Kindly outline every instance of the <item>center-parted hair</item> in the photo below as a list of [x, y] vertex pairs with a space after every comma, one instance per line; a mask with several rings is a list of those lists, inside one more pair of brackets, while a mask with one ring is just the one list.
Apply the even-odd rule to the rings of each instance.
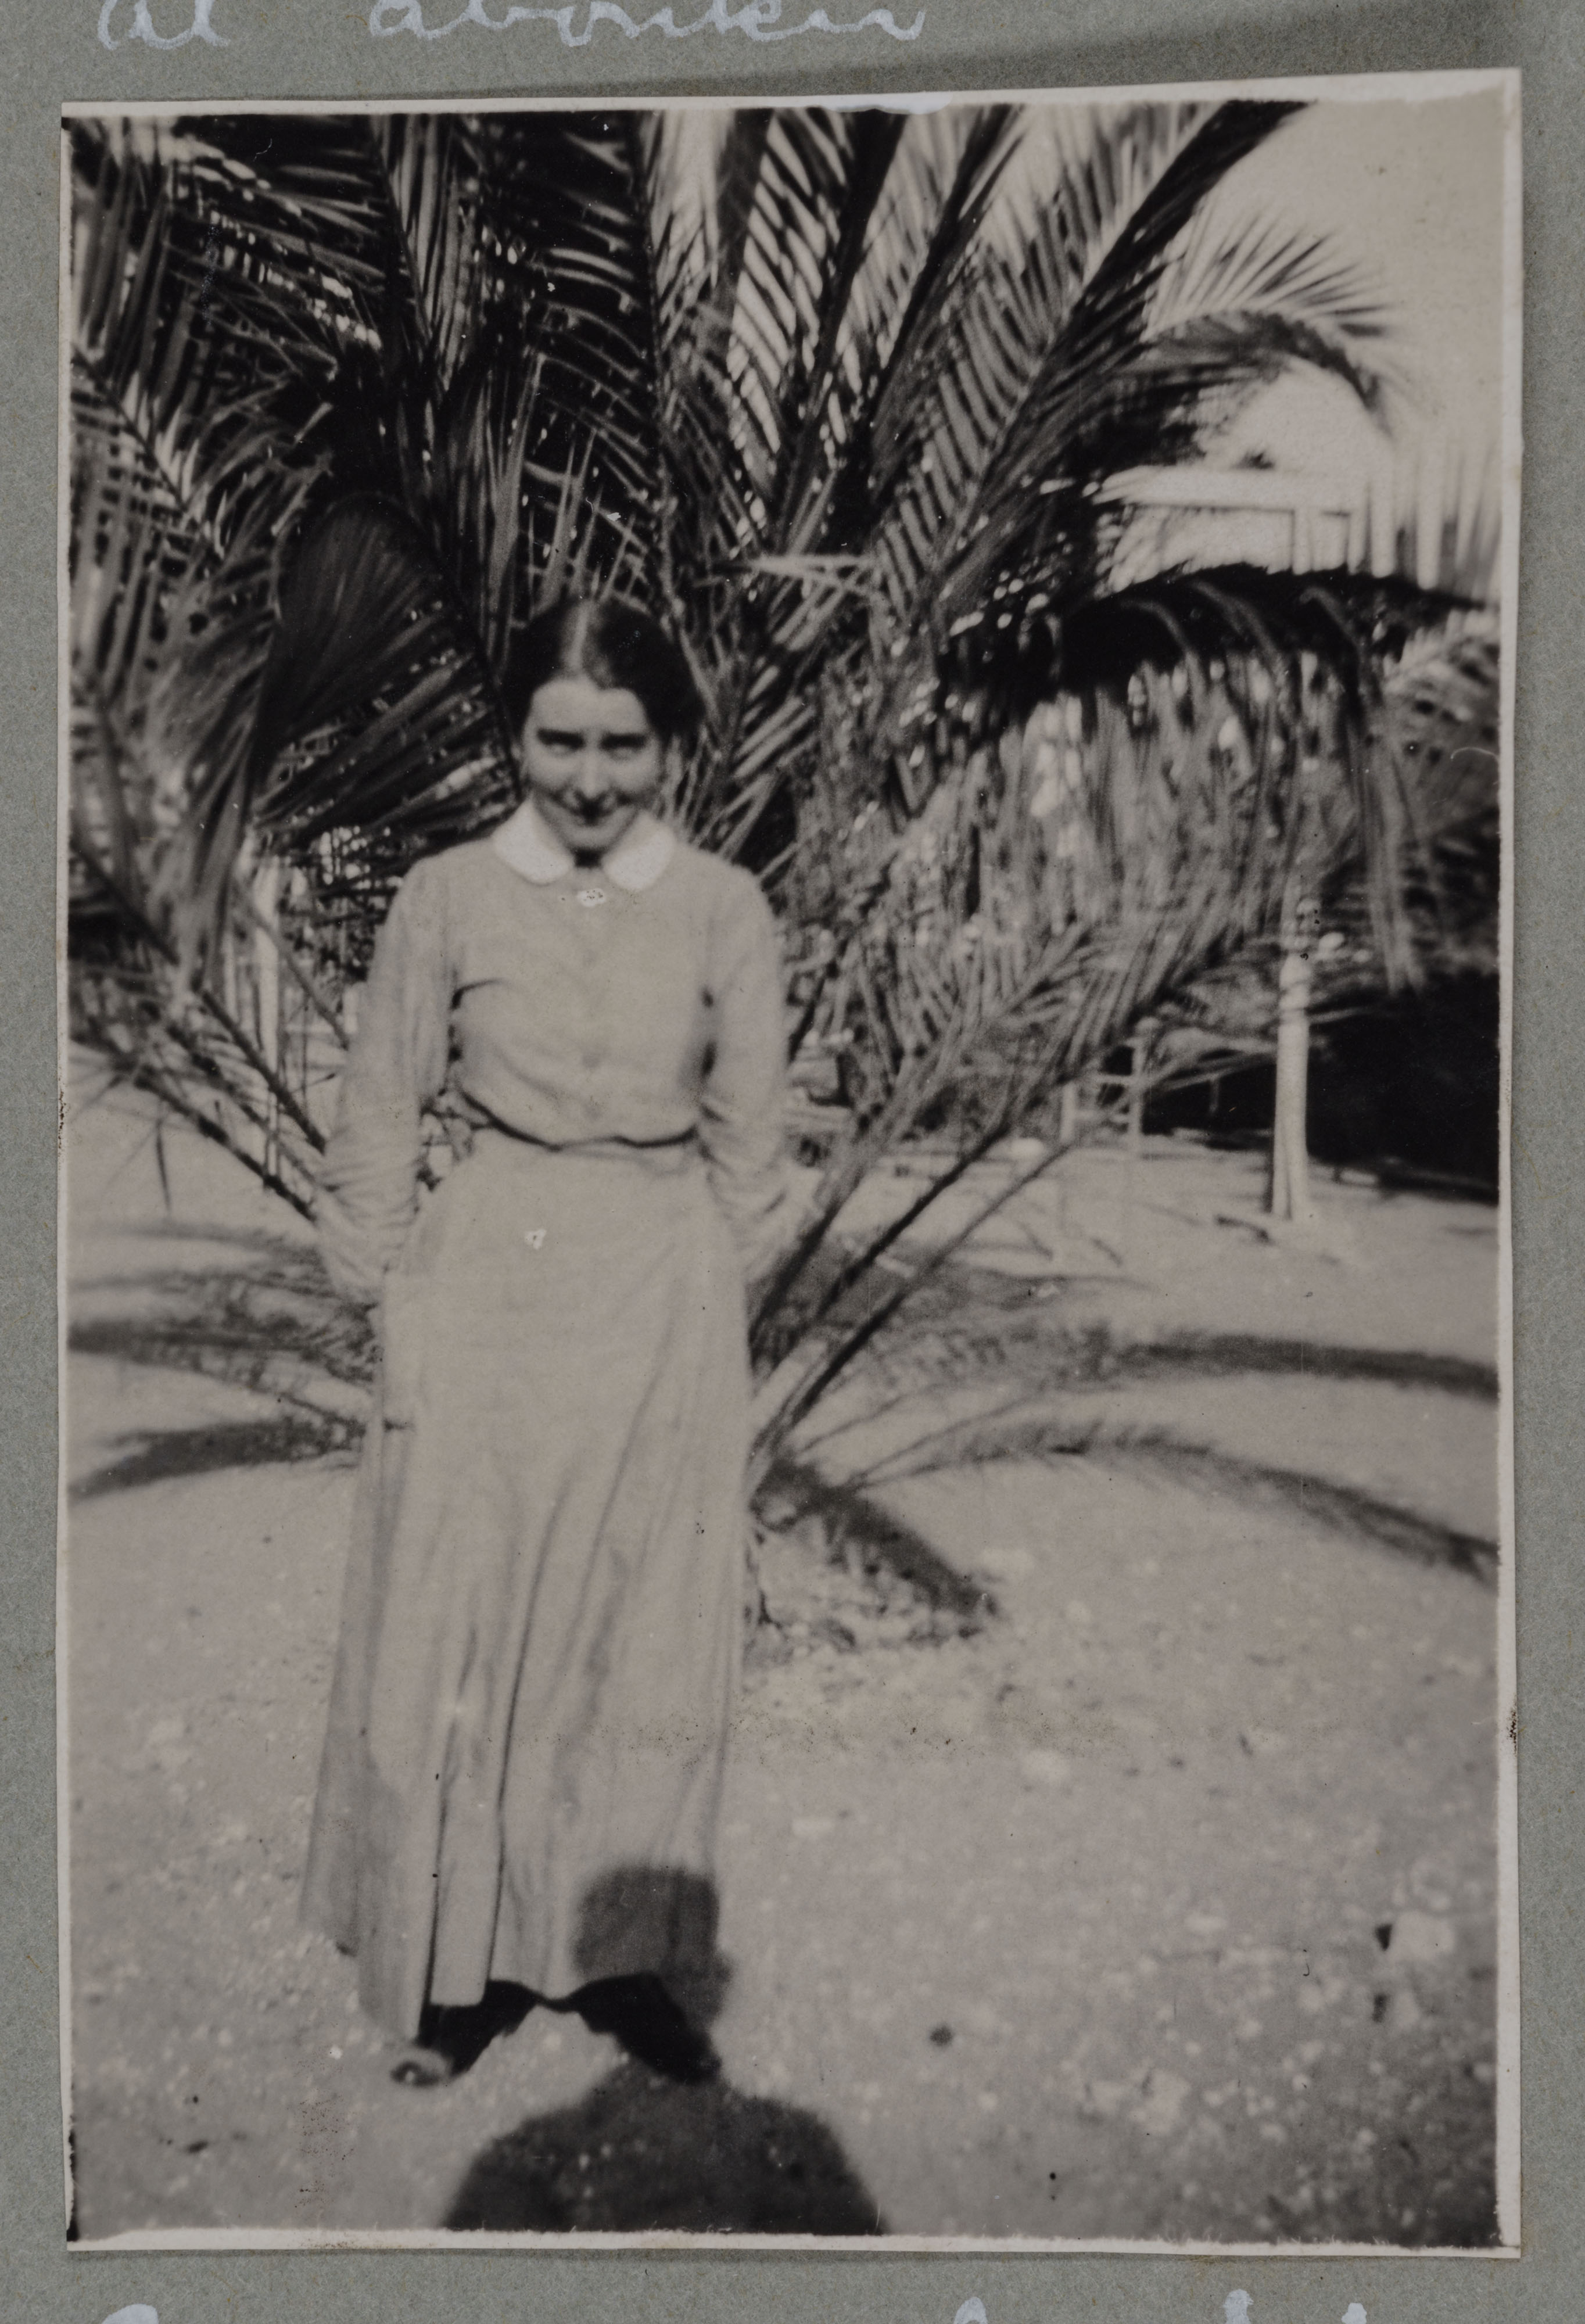
[[665, 742], [688, 739], [697, 724], [702, 706], [686, 660], [669, 635], [649, 615], [611, 599], [567, 598], [534, 618], [524, 630], [502, 690], [502, 699], [514, 735], [521, 733], [535, 692], [556, 678], [585, 677], [602, 688], [628, 690], [639, 699], [656, 734]]

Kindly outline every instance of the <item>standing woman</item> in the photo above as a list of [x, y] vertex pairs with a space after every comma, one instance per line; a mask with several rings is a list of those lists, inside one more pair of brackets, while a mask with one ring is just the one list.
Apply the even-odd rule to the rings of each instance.
[[[714, 1840], [742, 1636], [748, 1405], [743, 1288], [778, 1237], [784, 1027], [775, 927], [752, 878], [679, 842], [650, 812], [668, 750], [691, 729], [697, 700], [678, 651], [650, 619], [609, 603], [573, 602], [530, 625], [519, 668], [524, 801], [495, 835], [419, 862], [401, 887], [378, 941], [321, 1180], [321, 1245], [336, 1285], [379, 1311], [382, 1365], [356, 1500], [343, 1623], [307, 1874], [304, 1916], [358, 1959], [362, 2006], [407, 2048], [395, 2077], [421, 2084], [448, 2080], [538, 2000], [576, 2008], [646, 2061], [687, 2079], [714, 2069], [703, 2023], [714, 1937]], [[471, 1150], [419, 1207], [420, 1116], [442, 1092], [471, 1129]]]

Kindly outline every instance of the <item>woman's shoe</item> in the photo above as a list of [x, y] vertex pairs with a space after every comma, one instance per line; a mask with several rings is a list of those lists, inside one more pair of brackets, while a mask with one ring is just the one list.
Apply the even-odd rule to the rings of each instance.
[[427, 2006], [416, 2042], [408, 2045], [391, 2070], [392, 2080], [410, 2088], [440, 2088], [470, 2070], [497, 2036], [515, 2031], [534, 2006], [538, 1997], [524, 1987], [502, 1983], [491, 1983], [477, 2005]]
[[459, 2070], [451, 2060], [437, 2050], [415, 2043], [406, 2050], [391, 2070], [391, 2080], [403, 2086], [416, 2088], [439, 2087], [454, 2080]]

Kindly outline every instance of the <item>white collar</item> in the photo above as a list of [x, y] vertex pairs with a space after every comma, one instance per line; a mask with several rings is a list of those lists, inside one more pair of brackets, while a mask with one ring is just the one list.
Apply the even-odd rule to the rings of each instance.
[[[547, 884], [575, 871], [575, 858], [546, 824], [530, 799], [527, 798], [493, 835], [490, 843], [494, 852], [515, 872], [535, 884]], [[653, 885], [668, 865], [677, 844], [671, 831], [643, 809], [603, 861], [599, 870], [627, 892], [639, 893]]]

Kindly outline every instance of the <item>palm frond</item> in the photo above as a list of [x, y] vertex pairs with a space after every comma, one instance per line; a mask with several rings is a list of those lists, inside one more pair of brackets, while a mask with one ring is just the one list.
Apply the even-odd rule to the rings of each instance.
[[[839, 1092], [806, 1229], [760, 1304], [755, 1344], [769, 1362], [801, 1332], [817, 1352], [778, 1432], [852, 1363], [929, 1269], [911, 1239], [1007, 1133], [1046, 1122], [1057, 1089], [1179, 995], [1270, 941], [1295, 881], [1344, 899], [1387, 975], [1410, 973], [1429, 924], [1479, 918], [1482, 809], [1408, 772], [1405, 702], [1379, 686], [1438, 608], [1426, 593], [1341, 574], [1166, 573], [1131, 591], [1110, 580], [1125, 517], [1106, 479], [1194, 453], [1252, 389], [1295, 364], [1327, 370], [1369, 411], [1390, 392], [1390, 337], [1362, 273], [1291, 226], [1205, 225], [1212, 195], [1294, 108], [1241, 101], [898, 114], [769, 106], [705, 124], [636, 114], [224, 118], [85, 130], [77, 151], [72, 798], [85, 852], [75, 893], [106, 1047], [290, 1184], [271, 1055], [225, 995], [271, 878], [287, 866], [307, 940], [282, 957], [285, 980], [327, 1029], [394, 876], [412, 856], [484, 827], [511, 800], [516, 646], [533, 610], [567, 588], [609, 591], [661, 613], [683, 641], [706, 712], [670, 805], [685, 829], [761, 872], [786, 923], [801, 996], [795, 1047], [830, 1065]], [[843, 1213], [866, 1174], [923, 1127], [947, 1139], [943, 1159], [899, 1217], [850, 1240]], [[196, 1032], [144, 921], [258, 1050], [253, 1064], [209, 1012]], [[854, 1323], [848, 1296], [884, 1262], [903, 1270], [871, 1323]], [[1459, 518], [1455, 563], [1488, 545], [1489, 525]], [[229, 1095], [199, 1088], [208, 1054]]]
[[[377, 823], [400, 840], [405, 818], [451, 804], [456, 835], [510, 805], [516, 788], [511, 741], [498, 695], [475, 635], [427, 541], [406, 512], [367, 496], [337, 503], [304, 542], [289, 570], [245, 759], [235, 763], [248, 789], [250, 808], [265, 828], [288, 833], [299, 845], [341, 822]], [[312, 737], [335, 738], [307, 753], [299, 748]], [[217, 769], [210, 797], [217, 799], [225, 777]], [[431, 816], [425, 827], [431, 844], [440, 837]], [[464, 796], [457, 778], [475, 776]], [[476, 780], [476, 770], [492, 768], [488, 781]]]
[[[1156, 111], [1068, 162], [1042, 228], [1025, 252], [989, 255], [919, 420], [905, 490], [878, 547], [893, 621], [911, 634], [927, 612], [939, 638], [976, 614], [985, 633], [965, 652], [970, 662], [999, 659], [981, 650], [1020, 620], [1021, 600], [1037, 594], [1061, 607], [1063, 578], [1080, 595], [1100, 577], [1106, 524], [1092, 496], [1095, 477], [1127, 466], [1137, 451], [1158, 460], [1189, 448], [1206, 420], [1295, 360], [1338, 369], [1367, 400], [1379, 395], [1379, 380], [1360, 360], [1361, 341], [1381, 325], [1356, 275], [1319, 244], [1277, 235], [1258, 238], [1252, 254], [1223, 243], [1207, 251], [1187, 231], [1198, 208], [1229, 169], [1289, 117], [1291, 105], [1231, 102], [1202, 117], [1163, 122]], [[1000, 590], [1006, 618], [986, 610]]]

